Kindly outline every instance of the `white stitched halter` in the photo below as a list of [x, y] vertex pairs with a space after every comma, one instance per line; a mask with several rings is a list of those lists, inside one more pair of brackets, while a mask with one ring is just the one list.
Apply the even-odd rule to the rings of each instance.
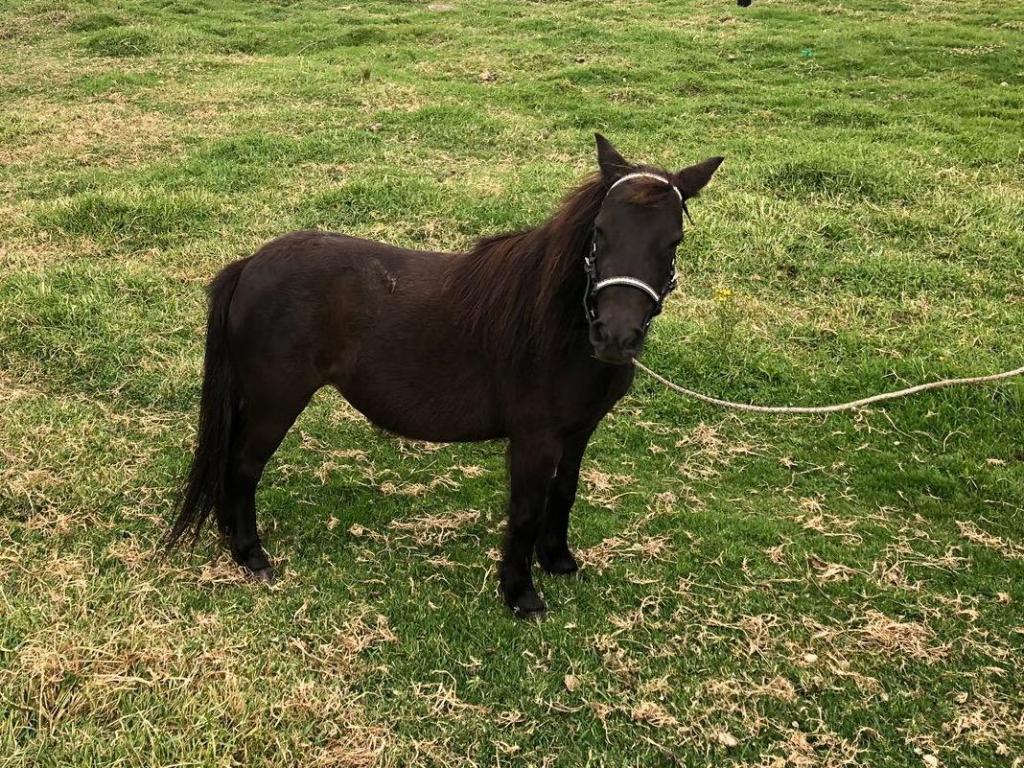
[[[604, 288], [614, 285], [625, 285], [641, 290], [651, 297], [654, 303], [654, 310], [645, 323], [645, 331], [652, 318], [660, 313], [663, 301], [676, 286], [676, 279], [674, 265], [670, 279], [664, 290], [659, 292], [643, 280], [629, 276], [617, 276], [596, 281], [596, 255], [597, 243], [594, 237], [590, 254], [584, 259], [589, 285], [584, 299], [584, 303], [588, 319], [592, 320], [596, 319], [596, 307], [593, 301], [597, 293]], [[619, 185], [630, 180], [640, 178], [649, 178], [668, 185], [676, 193], [684, 212], [686, 209], [685, 202], [681, 192], [672, 182], [660, 175], [648, 172], [634, 172], [622, 176], [609, 187], [606, 197]]]

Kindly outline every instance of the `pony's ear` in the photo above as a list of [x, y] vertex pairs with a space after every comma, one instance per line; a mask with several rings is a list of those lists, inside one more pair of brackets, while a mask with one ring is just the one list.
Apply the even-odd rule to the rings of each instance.
[[599, 166], [606, 183], [611, 184], [631, 170], [631, 166], [605, 137], [595, 132]]
[[675, 175], [675, 183], [685, 199], [696, 196], [707, 184], [716, 170], [723, 161], [725, 157], [712, 157], [692, 166], [683, 169]]

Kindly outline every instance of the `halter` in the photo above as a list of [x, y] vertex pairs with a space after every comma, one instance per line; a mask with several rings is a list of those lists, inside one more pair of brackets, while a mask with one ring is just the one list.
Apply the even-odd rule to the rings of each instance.
[[[596, 233], [591, 234], [591, 249], [584, 259], [584, 268], [587, 280], [587, 285], [584, 297], [584, 307], [588, 322], [593, 323], [597, 318], [596, 295], [601, 289], [614, 285], [623, 285], [632, 287], [642, 291], [652, 299], [653, 307], [643, 324], [643, 332], [647, 330], [654, 317], [661, 313], [664, 301], [677, 286], [677, 281], [674, 261], [669, 279], [660, 292], [644, 281], [632, 276], [616, 276], [599, 280], [597, 272], [597, 246]], [[650, 178], [669, 185], [679, 198], [684, 213], [689, 219], [689, 213], [682, 193], [672, 182], [660, 175], [647, 172], [635, 172], [622, 176], [609, 187], [605, 197], [617, 186], [629, 180], [640, 178]]]

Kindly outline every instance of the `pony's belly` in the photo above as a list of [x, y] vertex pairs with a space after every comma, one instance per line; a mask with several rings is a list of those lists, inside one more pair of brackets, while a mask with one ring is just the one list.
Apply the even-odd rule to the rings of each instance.
[[461, 427], [454, 425], [441, 425], [423, 424], [411, 422], [387, 424], [371, 419], [374, 425], [390, 433], [407, 439], [438, 443], [450, 443], [475, 442], [500, 439], [507, 437], [498, 430], [478, 428], [472, 425], [465, 425]]
[[381, 429], [406, 438], [431, 442], [470, 442], [502, 438], [506, 435], [485, 406], [449, 394], [443, 397], [430, 397], [430, 393], [406, 390], [385, 392], [383, 387], [373, 394], [347, 387], [338, 389], [344, 398], [373, 424]]

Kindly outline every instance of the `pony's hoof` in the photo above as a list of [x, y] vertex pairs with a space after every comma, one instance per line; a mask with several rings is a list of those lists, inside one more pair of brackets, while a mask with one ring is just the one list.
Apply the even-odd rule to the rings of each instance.
[[276, 580], [276, 575], [273, 567], [268, 565], [268, 566], [254, 570], [250, 570], [251, 577], [255, 580], [267, 584], [273, 584]]
[[538, 561], [544, 571], [549, 574], [558, 575], [566, 575], [576, 573], [579, 569], [578, 563], [570, 552], [566, 551], [554, 556], [545, 556], [538, 552]]
[[546, 613], [546, 605], [543, 600], [536, 591], [531, 590], [522, 594], [516, 598], [510, 601], [509, 605], [513, 613], [517, 618], [524, 619], [539, 619]]

